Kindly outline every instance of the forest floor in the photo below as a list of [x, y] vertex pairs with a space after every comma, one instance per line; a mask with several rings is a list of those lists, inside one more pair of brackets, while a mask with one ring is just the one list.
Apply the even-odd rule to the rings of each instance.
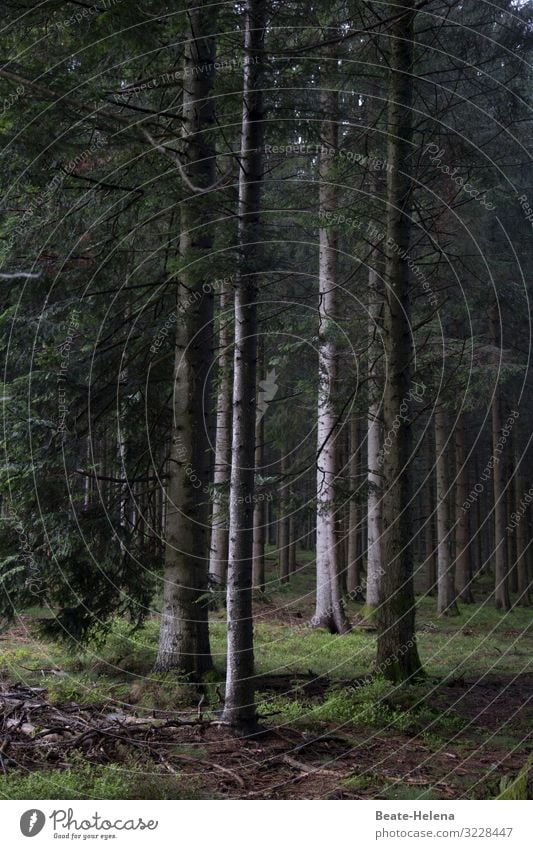
[[102, 645], [72, 651], [39, 637], [38, 622], [44, 611], [28, 610], [0, 638], [0, 799], [106, 799], [291, 798], [492, 799], [525, 769], [531, 758], [531, 735], [533, 611], [516, 607], [508, 614], [497, 613], [481, 590], [474, 605], [461, 605], [460, 616], [437, 619], [434, 598], [417, 598], [417, 637], [426, 678], [398, 688], [371, 674], [376, 650], [374, 629], [361, 620], [361, 605], [350, 603], [347, 610], [355, 628], [346, 636], [333, 636], [306, 626], [313, 609], [313, 571], [304, 564], [288, 585], [280, 586], [272, 575], [267, 596], [256, 599], [256, 667], [261, 733], [243, 740], [218, 724], [225, 652], [224, 610], [211, 615], [212, 649], [216, 669], [206, 681], [207, 700], [199, 710], [200, 691], [196, 685], [151, 672], [157, 645], [158, 623], [155, 618], [133, 633], [125, 622], [117, 621]]

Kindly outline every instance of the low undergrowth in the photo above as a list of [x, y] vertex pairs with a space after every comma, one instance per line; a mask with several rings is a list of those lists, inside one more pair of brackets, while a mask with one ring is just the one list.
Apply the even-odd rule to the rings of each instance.
[[[507, 767], [508, 755], [527, 757], [530, 728], [523, 706], [527, 701], [526, 675], [533, 642], [531, 610], [518, 607], [503, 615], [482, 599], [475, 605], [460, 605], [459, 616], [440, 619], [436, 614], [434, 598], [420, 597], [417, 602], [417, 642], [427, 678], [419, 683], [395, 686], [371, 672], [376, 656], [376, 634], [370, 622], [342, 637], [309, 628], [313, 595], [313, 571], [304, 567], [283, 587], [271, 573], [265, 595], [256, 598], [255, 655], [258, 676], [286, 676], [287, 687], [258, 689], [258, 711], [264, 726], [306, 734], [354, 735], [360, 750], [365, 741], [394, 738], [415, 759], [422, 759], [426, 772], [413, 784], [376, 769], [348, 769], [339, 780], [339, 792], [368, 797], [405, 798], [495, 797], [500, 792], [529, 792], [523, 778], [516, 784], [517, 771]], [[19, 682], [45, 690], [49, 702], [156, 717], [188, 710], [196, 717], [199, 695], [198, 685], [171, 674], [152, 673], [157, 647], [159, 623], [155, 618], [133, 631], [124, 620], [115, 621], [103, 644], [69, 647], [41, 638], [36, 624], [43, 611], [30, 610], [0, 638], [1, 674], [5, 682]], [[75, 761], [27, 774], [13, 768], [0, 777], [0, 794], [7, 798], [192, 798], [201, 790], [185, 776], [163, 774], [156, 763], [148, 770], [138, 763], [89, 765]], [[224, 608], [211, 611], [211, 640], [214, 668], [205, 680], [205, 719], [215, 718], [223, 692], [226, 639]], [[362, 605], [348, 602], [347, 611], [354, 624], [361, 621]], [[310, 690], [304, 682], [315, 679], [324, 685]], [[435, 778], [440, 773], [446, 777], [443, 787]]]
[[123, 764], [113, 763], [104, 765], [89, 763], [74, 755], [63, 768], [30, 772], [21, 770], [14, 770], [0, 776], [0, 798], [9, 799], [67, 799], [71, 800], [96, 799], [188, 799], [201, 798], [201, 793], [194, 783], [177, 775], [169, 775], [136, 761]]

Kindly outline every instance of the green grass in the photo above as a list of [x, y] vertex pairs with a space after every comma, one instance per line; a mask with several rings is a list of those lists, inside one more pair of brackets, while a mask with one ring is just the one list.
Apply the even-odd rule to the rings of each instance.
[[44, 771], [37, 771], [29, 773], [16, 770], [0, 776], [0, 798], [9, 799], [67, 799], [71, 800], [96, 799], [188, 799], [201, 798], [198, 788], [191, 780], [150, 770], [134, 763], [130, 765], [111, 764], [103, 765], [86, 763], [80, 758], [73, 758], [69, 768]]
[[[331, 686], [322, 697], [309, 697], [302, 688], [282, 696], [260, 691], [258, 710], [266, 723], [289, 724], [301, 730], [337, 729], [360, 738], [369, 733], [412, 738], [432, 756], [446, 749], [461, 758], [482, 745], [488, 734], [454, 708], [442, 709], [434, 694], [446, 683], [456, 679], [477, 680], [484, 676], [508, 678], [527, 671], [533, 647], [532, 616], [529, 609], [516, 608], [506, 615], [496, 611], [491, 604], [461, 605], [458, 617], [437, 618], [435, 598], [421, 597], [417, 600], [417, 641], [427, 676], [422, 682], [395, 687], [378, 677], [361, 687], [349, 683], [368, 676], [376, 659], [376, 632], [359, 628], [340, 638], [307, 626], [313, 611], [313, 569], [304, 564], [287, 585], [280, 585], [272, 567], [267, 577], [267, 592], [256, 600], [255, 648], [256, 670], [260, 674], [281, 672], [327, 674]], [[18, 628], [0, 638], [0, 662], [5, 678], [47, 688], [51, 702], [76, 702], [115, 710], [125, 706], [141, 712], [170, 711], [197, 705], [197, 687], [172, 675], [156, 675], [151, 672], [157, 649], [159, 623], [154, 619], [133, 632], [126, 622], [116, 620], [103, 645], [92, 645], [69, 652], [65, 645], [42, 640], [32, 625], [43, 611], [26, 611], [25, 630]], [[189, 798], [197, 791], [172, 775], [147, 776], [138, 765], [90, 766], [74, 762], [68, 769], [44, 771], [24, 775], [16, 771], [0, 777], [0, 794], [8, 798], [82, 798], [75, 793], [97, 798], [143, 798]], [[413, 786], [366, 773], [348, 777], [344, 783], [347, 790], [399, 799], [440, 798], [433, 786]], [[223, 684], [226, 646], [225, 610], [211, 612], [211, 643], [215, 668], [208, 678], [209, 700], [216, 704], [215, 687]], [[525, 720], [508, 724], [495, 734], [488, 747], [499, 761], [506, 752], [514, 751], [526, 735]], [[498, 789], [485, 781], [476, 791], [478, 797], [497, 795]], [[348, 602], [348, 616], [361, 615], [363, 605]], [[511, 776], [502, 791], [509, 791], [516, 776]], [[299, 563], [308, 564], [309, 556], [298, 557]], [[457, 787], [466, 779], [456, 776]], [[460, 793], [470, 792], [466, 782]]]
[[[154, 620], [132, 633], [126, 622], [118, 621], [114, 625], [104, 645], [70, 653], [65, 646], [47, 642], [35, 637], [21, 646], [6, 638], [0, 642], [0, 660], [9, 678], [47, 687], [55, 700], [71, 700], [86, 703], [127, 700], [132, 691], [141, 690], [137, 702], [143, 698], [142, 688], [155, 692], [164, 689], [162, 680], [150, 673], [157, 651], [158, 623]], [[533, 643], [530, 611], [520, 608], [504, 616], [486, 605], [464, 605], [459, 616], [442, 620], [436, 618], [433, 599], [423, 599], [418, 603], [417, 616], [419, 623], [417, 638], [422, 662], [429, 676], [449, 679], [483, 674], [520, 673], [527, 665]], [[308, 627], [306, 618], [295, 616], [299, 603], [286, 601], [282, 588], [282, 600], [273, 595], [273, 603], [286, 606], [284, 617], [294, 614], [289, 623], [264, 617], [259, 604], [255, 648], [257, 673], [312, 671], [319, 675], [327, 675], [334, 681], [368, 675], [376, 658], [376, 633], [357, 628], [345, 636], [334, 636]], [[215, 612], [211, 624], [211, 642], [216, 671], [212, 677], [214, 683], [223, 683], [226, 641], [223, 612]], [[174, 701], [187, 703], [188, 688], [186, 684], [176, 694], [176, 683], [170, 680]], [[361, 607], [351, 603], [349, 612], [353, 615]], [[422, 630], [430, 624], [438, 630]], [[162, 695], [160, 707], [167, 701]]]
[[420, 799], [439, 800], [444, 796], [435, 788], [430, 785], [420, 786], [413, 786], [401, 782], [390, 784], [382, 789], [381, 794], [384, 798], [391, 800], [416, 800]]
[[[35, 637], [21, 646], [10, 640], [0, 642], [0, 660], [9, 678], [47, 687], [54, 701], [71, 700], [86, 704], [102, 701], [132, 701], [149, 706], [151, 698], [160, 693], [160, 703], [154, 706], [162, 708], [169, 702], [187, 705], [191, 688], [186, 685], [176, 691], [176, 681], [170, 680], [168, 698], [164, 695], [165, 683], [150, 673], [157, 651], [158, 623], [152, 620], [134, 632], [124, 621], [116, 621], [104, 645], [70, 653], [65, 646], [43, 641]], [[524, 671], [533, 646], [531, 611], [519, 607], [505, 616], [486, 605], [463, 605], [459, 616], [447, 619], [437, 619], [432, 598], [423, 598], [417, 604], [418, 633], [417, 638], [422, 662], [429, 676], [448, 679], [498, 673], [515, 674]], [[290, 618], [287, 622], [264, 616], [264, 605], [258, 604], [255, 649], [257, 673], [312, 671], [319, 675], [328, 675], [332, 680], [349, 679], [368, 674], [375, 660], [376, 633], [357, 628], [347, 635], [339, 637], [308, 627], [308, 618], [312, 612], [312, 604], [303, 591], [309, 588], [309, 576], [303, 572], [295, 576], [287, 591], [284, 587], [271, 594], [272, 603], [284, 608], [283, 619]], [[223, 683], [226, 645], [224, 611], [212, 613], [211, 642], [216, 671], [212, 677], [214, 683]], [[361, 606], [350, 603], [348, 612], [352, 615], [361, 610]], [[437, 630], [424, 630], [429, 624]]]

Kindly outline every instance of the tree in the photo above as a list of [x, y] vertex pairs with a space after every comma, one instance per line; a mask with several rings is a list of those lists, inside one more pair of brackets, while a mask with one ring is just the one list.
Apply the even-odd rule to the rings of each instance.
[[255, 727], [253, 630], [252, 607], [253, 534], [253, 513], [257, 352], [257, 276], [260, 269], [257, 248], [263, 168], [262, 157], [263, 131], [263, 93], [264, 40], [266, 15], [264, 0], [247, 0], [244, 36], [243, 105], [239, 176], [238, 233], [240, 256], [235, 289], [235, 335], [232, 442], [232, 464], [230, 488], [230, 535], [227, 592], [227, 614], [228, 636], [226, 683], [223, 719], [231, 725], [246, 730]]
[[[497, 375], [491, 406], [491, 413], [492, 455], [494, 467], [493, 473], [494, 525], [495, 588], [495, 600], [496, 608], [506, 611], [511, 608], [509, 592], [509, 582], [505, 528], [506, 524], [506, 496], [504, 452], [505, 439], [501, 446], [502, 432], [501, 398]], [[494, 349], [501, 355], [501, 344], [499, 328], [500, 319], [497, 302], [493, 301], [489, 313], [489, 318], [491, 341]]]
[[224, 587], [226, 580], [229, 543], [228, 510], [228, 494], [231, 465], [232, 384], [231, 379], [231, 361], [232, 357], [230, 309], [232, 305], [230, 284], [224, 279], [220, 285], [218, 384], [216, 415], [216, 426], [212, 515], [211, 550], [209, 573], [217, 586]]
[[[369, 304], [368, 389], [369, 394], [367, 444], [368, 489], [367, 512], [368, 543], [367, 558], [367, 583], [365, 612], [372, 613], [379, 605], [379, 586], [382, 569], [381, 546], [381, 505], [382, 491], [381, 466], [382, 450], [380, 384], [378, 366], [381, 353], [381, 335], [380, 331], [382, 303], [380, 296], [379, 276], [377, 268], [378, 258], [377, 246], [373, 246], [369, 261], [368, 280]], [[374, 179], [371, 184], [371, 190], [375, 193], [378, 180]]]
[[384, 432], [396, 434], [390, 450], [385, 454], [383, 468], [383, 497], [382, 518], [383, 526], [382, 557], [383, 571], [380, 588], [380, 603], [377, 613], [378, 637], [377, 664], [387, 678], [395, 681], [407, 679], [420, 673], [421, 666], [416, 645], [413, 576], [409, 514], [411, 494], [410, 449], [410, 424], [402, 406], [409, 398], [411, 353], [410, 304], [410, 281], [407, 261], [410, 237], [410, 206], [411, 188], [408, 173], [412, 129], [413, 47], [413, 24], [416, 13], [416, 3], [412, 0], [405, 0], [400, 13], [394, 4], [389, 5], [391, 15], [395, 16], [390, 28], [390, 66], [388, 111], [387, 236], [385, 262], [384, 344], [387, 367], [383, 403]]
[[[346, 633], [348, 626], [341, 598], [335, 513], [335, 485], [338, 473], [336, 437], [339, 423], [335, 400], [337, 391], [338, 371], [338, 355], [336, 343], [337, 327], [337, 273], [338, 251], [336, 228], [325, 225], [319, 229], [318, 381], [316, 486], [317, 492], [316, 543], [316, 605], [312, 626], [326, 628], [332, 633]], [[322, 126], [322, 136], [326, 147], [322, 149], [319, 161], [319, 205], [321, 218], [327, 220], [327, 216], [336, 210], [337, 194], [332, 154], [338, 148], [338, 93], [324, 84], [320, 96], [322, 111], [326, 117]]]
[[216, 45], [216, 8], [207, 2], [190, 5], [187, 11], [188, 29], [183, 68], [184, 86], [182, 109], [185, 145], [185, 164], [181, 172], [191, 193], [182, 205], [180, 247], [181, 266], [177, 287], [177, 314], [180, 318], [176, 324], [173, 420], [167, 499], [165, 538], [165, 569], [159, 647], [155, 667], [157, 671], [176, 669], [187, 675], [200, 676], [212, 666], [209, 639], [207, 604], [201, 600], [208, 590], [209, 538], [209, 501], [205, 494], [199, 497], [190, 469], [206, 490], [210, 482], [209, 441], [204, 419], [204, 397], [197, 387], [205, 387], [208, 382], [213, 352], [213, 295], [210, 266], [207, 261], [214, 245], [214, 229], [208, 193], [215, 187], [216, 160], [212, 134], [215, 120], [215, 102], [212, 96]]
[[464, 418], [464, 414], [459, 412], [455, 430], [455, 466], [456, 486], [455, 490], [456, 520], [455, 532], [456, 538], [456, 585], [459, 598], [466, 603], [473, 603], [472, 582], [472, 567], [470, 547], [470, 539], [469, 512], [465, 510], [463, 506], [468, 496], [468, 481], [466, 457], [466, 436]]
[[447, 446], [449, 435], [449, 427], [448, 416], [445, 410], [441, 407], [436, 410], [434, 418], [435, 426], [435, 437], [437, 497], [437, 610], [440, 615], [450, 615], [458, 613], [455, 597], [454, 578], [451, 549], [450, 487], [448, 480], [448, 472], [449, 464]]
[[350, 481], [350, 495], [348, 521], [348, 542], [346, 587], [348, 594], [361, 601], [362, 593], [363, 518], [362, 513], [362, 506], [359, 501], [359, 495], [360, 479], [362, 475], [361, 462], [361, 454], [360, 423], [356, 413], [352, 412], [350, 420], [350, 457], [349, 461]]
[[[522, 515], [524, 506], [527, 503], [525, 497], [525, 486], [523, 478], [518, 470], [518, 475], [515, 488], [516, 497], [515, 508], [516, 514], [513, 521], [518, 522], [516, 527], [517, 543], [517, 562], [518, 604], [522, 606], [529, 606], [531, 603], [531, 581], [528, 572], [528, 549], [529, 545], [526, 522], [526, 517]], [[519, 463], [517, 462], [515, 467], [519, 470]]]

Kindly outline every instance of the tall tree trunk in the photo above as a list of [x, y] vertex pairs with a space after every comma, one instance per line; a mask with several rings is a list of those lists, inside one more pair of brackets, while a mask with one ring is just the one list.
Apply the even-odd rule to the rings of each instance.
[[[506, 495], [506, 527], [507, 557], [509, 568], [509, 589], [511, 594], [517, 593], [518, 589], [517, 546], [517, 538], [515, 533], [508, 533], [507, 527], [511, 521], [511, 515], [513, 511], [516, 500], [516, 489], [517, 483], [513, 465], [514, 457], [510, 455], [506, 473], [507, 482]], [[509, 439], [509, 454], [514, 455], [512, 436], [511, 432]]]
[[[515, 509], [517, 525], [515, 531], [517, 539], [516, 545], [517, 549], [517, 580], [518, 604], [522, 606], [529, 606], [531, 603], [531, 590], [528, 569], [528, 555], [527, 551], [528, 545], [527, 522], [527, 517], [522, 514], [525, 504], [525, 487], [523, 477], [518, 473], [516, 481], [515, 492]], [[519, 464], [516, 460], [517, 471], [519, 468]]]
[[[337, 516], [337, 521], [339, 572], [341, 596], [347, 596], [348, 551], [349, 539], [349, 502], [343, 498], [343, 505], [338, 509]], [[350, 486], [349, 476], [350, 474], [350, 424], [347, 420], [342, 430], [342, 456], [339, 467], [343, 477], [342, 482], [343, 491]]]
[[[369, 308], [368, 384], [369, 397], [367, 445], [367, 474], [368, 488], [367, 511], [368, 544], [367, 555], [367, 579], [365, 613], [370, 615], [377, 608], [379, 601], [379, 588], [382, 569], [381, 556], [381, 511], [382, 495], [381, 454], [382, 448], [380, 394], [380, 384], [377, 363], [382, 349], [380, 327], [380, 318], [382, 307], [382, 299], [379, 295], [379, 275], [376, 267], [378, 260], [378, 250], [373, 248], [369, 261], [368, 284]], [[375, 191], [376, 185], [375, 179], [372, 185]]]
[[[509, 592], [509, 582], [506, 538], [505, 534], [506, 518], [505, 470], [504, 453], [498, 443], [502, 434], [501, 402], [499, 385], [496, 385], [493, 394], [491, 410], [492, 426], [492, 454], [494, 462], [493, 476], [494, 520], [495, 595], [495, 604], [497, 609], [507, 610], [511, 608]], [[491, 339], [492, 344], [496, 351], [501, 351], [501, 342], [499, 326], [499, 310], [495, 301], [491, 306], [489, 316]]]
[[289, 559], [288, 557], [289, 573], [291, 575], [295, 572], [297, 567], [296, 558], [296, 542], [297, 528], [295, 516], [291, 516], [289, 523]]
[[516, 492], [517, 482], [514, 465], [515, 457], [513, 432], [511, 430], [508, 440], [508, 459], [505, 473], [507, 482], [506, 493], [506, 529], [507, 555], [509, 578], [509, 588], [510, 594], [516, 594], [518, 590], [517, 541], [516, 534], [507, 532], [516, 501]]
[[210, 562], [209, 570], [211, 578], [218, 588], [225, 585], [226, 580], [229, 540], [228, 492], [231, 469], [231, 437], [232, 403], [231, 366], [232, 361], [230, 307], [232, 305], [230, 284], [223, 280], [220, 285], [218, 390], [217, 394], [214, 481]]
[[[476, 554], [478, 567], [475, 572], [475, 577], [477, 577], [488, 569], [488, 562], [485, 562], [484, 555], [483, 540], [488, 531], [488, 519], [483, 525], [483, 513], [481, 505], [481, 499], [477, 497], [475, 505], [476, 527]], [[474, 467], [474, 479], [472, 482], [472, 486], [478, 483], [480, 474], [478, 457], [476, 452]]]
[[[263, 592], [265, 591], [265, 548], [267, 511], [263, 500], [259, 500], [254, 504], [253, 519], [253, 587]], [[255, 442], [255, 475], [260, 474], [263, 468], [264, 456], [264, 415], [256, 415]], [[263, 379], [263, 352], [261, 345], [259, 372], [260, 379]]]
[[433, 510], [433, 501], [428, 505], [429, 511], [425, 527], [425, 547], [426, 557], [425, 561], [426, 577], [426, 591], [428, 595], [435, 595], [437, 583], [437, 565], [435, 544]]
[[403, 406], [409, 397], [411, 356], [410, 293], [408, 258], [410, 235], [410, 181], [408, 172], [412, 132], [413, 23], [415, 15], [415, 0], [404, 0], [400, 11], [397, 5], [390, 4], [390, 14], [394, 19], [390, 29], [390, 78], [388, 96], [387, 240], [386, 244], [384, 324], [385, 360], [388, 368], [384, 391], [384, 433], [396, 433], [392, 446], [385, 456], [383, 466], [382, 541], [382, 573], [380, 585], [380, 602], [377, 612], [378, 639], [377, 662], [386, 677], [394, 681], [406, 680], [420, 672], [421, 668], [415, 637], [415, 613], [410, 524], [409, 519], [411, 488], [411, 427]]
[[348, 525], [347, 583], [347, 593], [355, 600], [361, 600], [362, 562], [363, 543], [362, 536], [362, 512], [359, 500], [354, 497], [355, 492], [359, 489], [361, 470], [361, 457], [360, 444], [361, 440], [359, 419], [353, 411], [350, 422], [350, 457], [349, 466], [350, 482], [349, 489], [350, 495]]
[[437, 583], [438, 587], [437, 608], [439, 615], [454, 615], [458, 613], [455, 596], [451, 548], [450, 493], [448, 483], [448, 468], [447, 441], [449, 434], [449, 424], [448, 417], [443, 409], [437, 409], [434, 416], [435, 428], [436, 471], [437, 493], [437, 552], [438, 574]]
[[466, 501], [468, 496], [468, 469], [466, 463], [466, 441], [464, 416], [459, 413], [455, 434], [456, 487], [455, 492], [456, 516], [455, 534], [456, 538], [456, 585], [459, 598], [466, 603], [474, 603], [472, 589], [472, 569], [470, 543], [470, 511], [463, 509], [463, 505]]
[[[319, 232], [319, 299], [318, 362], [319, 376], [317, 422], [317, 481], [316, 574], [317, 582], [315, 614], [311, 622], [312, 626], [326, 628], [332, 633], [345, 633], [348, 627], [341, 599], [335, 514], [335, 483], [338, 471], [336, 438], [338, 426], [335, 404], [338, 375], [338, 353], [335, 339], [336, 329], [337, 248], [338, 236], [334, 227], [322, 226]], [[322, 114], [327, 116], [322, 125], [322, 139], [327, 148], [321, 151], [319, 169], [319, 206], [321, 217], [336, 211], [337, 197], [332, 152], [337, 150], [338, 142], [338, 95], [336, 91], [323, 88], [320, 97]]]
[[287, 474], [289, 467], [287, 460], [287, 453], [285, 449], [281, 459], [280, 467], [281, 475], [281, 485], [279, 489], [279, 507], [280, 513], [278, 521], [278, 543], [279, 575], [281, 583], [288, 583], [290, 571], [289, 562], [290, 530], [290, 511], [288, 491], [288, 481]]
[[437, 587], [437, 563], [435, 546], [434, 521], [434, 503], [433, 480], [433, 452], [431, 428], [428, 426], [425, 439], [426, 449], [426, 470], [427, 480], [426, 489], [425, 544], [426, 591], [428, 595], [435, 595]]
[[[177, 312], [181, 319], [176, 324], [172, 442], [170, 455], [165, 534], [165, 559], [163, 605], [158, 652], [155, 669], [160, 671], [175, 670], [196, 677], [212, 667], [209, 638], [207, 605], [198, 601], [207, 592], [209, 555], [209, 498], [194, 487], [198, 480], [204, 493], [210, 481], [209, 441], [204, 418], [202, 393], [196, 390], [208, 384], [212, 357], [213, 295], [211, 285], [211, 264], [198, 260], [211, 254], [215, 234], [208, 193], [195, 192], [182, 205], [180, 253], [183, 264], [177, 286]], [[215, 103], [213, 97], [216, 20], [216, 8], [202, 1], [188, 11], [188, 38], [185, 45], [184, 65], [183, 126], [186, 174], [192, 186], [209, 188], [215, 181], [216, 162], [212, 134], [215, 118]]]
[[255, 427], [257, 370], [257, 274], [260, 269], [257, 249], [263, 169], [263, 81], [265, 21], [266, 17], [264, 0], [247, 0], [246, 7], [243, 81], [243, 105], [240, 159], [238, 215], [239, 219], [238, 236], [240, 255], [235, 294], [235, 341], [232, 446], [232, 465], [230, 495], [230, 537], [227, 592], [228, 643], [225, 697], [223, 719], [243, 731], [256, 725], [256, 708], [254, 700], [254, 665], [252, 599], [253, 540], [253, 505], [244, 496], [254, 494]]

